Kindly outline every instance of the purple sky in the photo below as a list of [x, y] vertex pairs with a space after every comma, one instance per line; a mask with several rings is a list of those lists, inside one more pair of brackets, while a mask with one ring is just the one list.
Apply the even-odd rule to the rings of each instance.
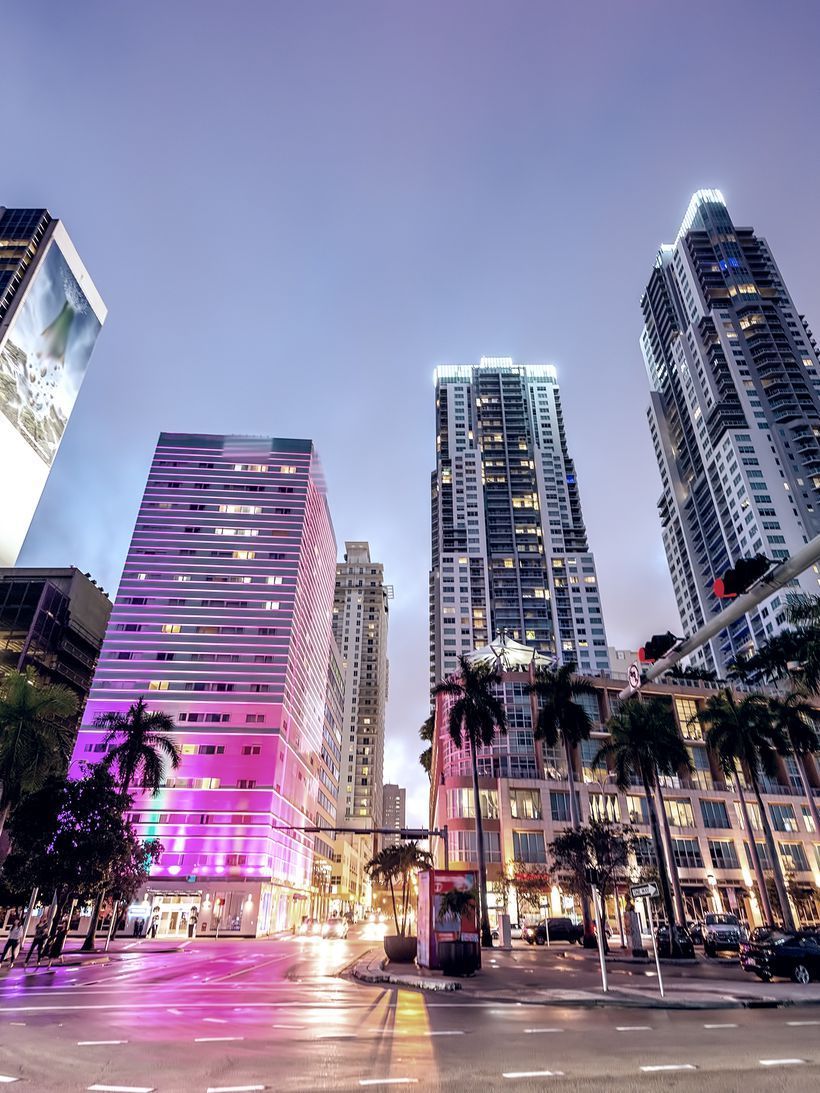
[[654, 507], [661, 488], [645, 421], [647, 385], [638, 345], [640, 297], [659, 243], [673, 239], [693, 189], [720, 186], [736, 221], [766, 234], [799, 306], [820, 331], [817, 287], [820, 78], [816, 56], [820, 9], [815, 0], [567, 3], [463, 0], [403, 3], [158, 0], [113, 4], [108, 0], [9, 0], [2, 17], [4, 74], [0, 205], [46, 207], [63, 219], [110, 311], [22, 559], [27, 564], [76, 564], [115, 591], [157, 433], [162, 429], [314, 437], [323, 455], [338, 541], [368, 538], [394, 586], [386, 776], [408, 785], [410, 821], [423, 820], [427, 780], [416, 763], [418, 726], [427, 711], [427, 568], [429, 561], [429, 476], [434, 460], [432, 369], [439, 362], [469, 362], [490, 354], [557, 364], [591, 545], [597, 555], [609, 640], [630, 647], [653, 631], [678, 625]]

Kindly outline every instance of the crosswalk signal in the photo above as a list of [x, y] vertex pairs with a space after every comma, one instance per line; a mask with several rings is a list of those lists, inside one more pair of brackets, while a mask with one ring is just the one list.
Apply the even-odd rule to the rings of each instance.
[[663, 658], [679, 640], [671, 631], [667, 631], [664, 635], [654, 635], [644, 646], [640, 648], [638, 653], [640, 661], [644, 663], [653, 663], [658, 660]]
[[766, 574], [774, 562], [760, 553], [752, 557], [739, 559], [733, 567], [724, 572], [723, 576], [715, 580], [713, 584], [713, 592], [718, 599], [732, 599], [748, 591], [750, 587]]

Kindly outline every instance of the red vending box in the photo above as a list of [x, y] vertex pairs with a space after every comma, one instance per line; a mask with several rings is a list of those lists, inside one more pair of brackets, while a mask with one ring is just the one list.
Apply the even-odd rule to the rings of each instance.
[[475, 943], [478, 947], [479, 937], [478, 909], [477, 903], [473, 903], [470, 910], [457, 919], [450, 916], [440, 919], [439, 912], [442, 894], [448, 891], [461, 889], [465, 891], [478, 888], [478, 871], [468, 870], [446, 870], [432, 869], [419, 873], [418, 914], [417, 930], [418, 938], [417, 961], [420, 966], [435, 969], [440, 967], [437, 951], [437, 941], [453, 941], [458, 940]]

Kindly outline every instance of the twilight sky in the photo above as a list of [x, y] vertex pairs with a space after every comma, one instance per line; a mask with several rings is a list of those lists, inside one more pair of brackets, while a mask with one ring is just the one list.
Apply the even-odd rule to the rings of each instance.
[[75, 564], [115, 592], [157, 434], [161, 429], [312, 437], [323, 455], [340, 554], [345, 539], [368, 539], [395, 587], [390, 634], [391, 682], [385, 776], [408, 786], [409, 822], [426, 819], [426, 778], [417, 763], [417, 728], [428, 710], [427, 568], [429, 563], [429, 475], [434, 463], [432, 370], [438, 362], [475, 362], [483, 354], [556, 364], [592, 549], [596, 552], [609, 641], [630, 648], [654, 630], [679, 627], [654, 507], [661, 488], [646, 426], [647, 384], [639, 350], [639, 300], [659, 243], [673, 239], [693, 189], [721, 187], [736, 223], [755, 225], [769, 240], [798, 305], [819, 332], [820, 71], [817, 64], [820, 7], [815, 0], [687, 0], [412, 1], [142, 0], [137, 5], [97, 0], [5, 0], [0, 16], [4, 63], [0, 205], [47, 208], [64, 221], [110, 311], [21, 561], [39, 565]]

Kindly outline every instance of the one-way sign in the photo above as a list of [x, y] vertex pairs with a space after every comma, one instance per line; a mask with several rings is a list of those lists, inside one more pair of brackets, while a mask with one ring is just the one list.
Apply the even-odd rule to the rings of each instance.
[[650, 897], [656, 897], [660, 894], [657, 885], [653, 883], [646, 883], [639, 885], [632, 885], [630, 889], [633, 898]]

